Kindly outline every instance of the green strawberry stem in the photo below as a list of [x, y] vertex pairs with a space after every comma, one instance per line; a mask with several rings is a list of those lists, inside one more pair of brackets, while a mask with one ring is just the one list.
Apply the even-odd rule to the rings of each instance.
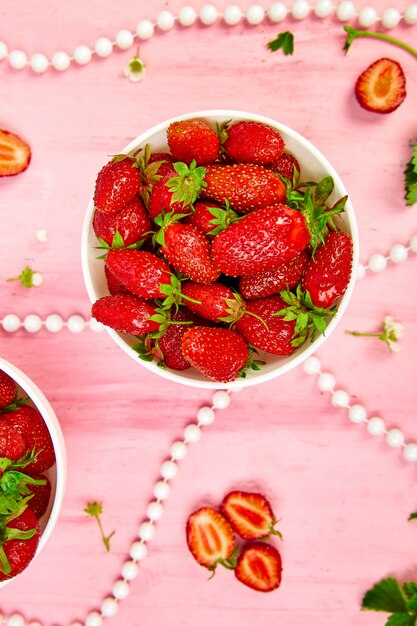
[[381, 337], [381, 334], [379, 333], [363, 333], [356, 331], [350, 331], [346, 330], [345, 332], [348, 334], [355, 336], [370, 337]]
[[0, 409], [0, 413], [6, 413], [19, 410], [25, 404], [30, 401], [30, 397], [26, 397], [24, 398], [19, 398], [17, 399], [12, 403]]
[[345, 24], [344, 29], [348, 35], [347, 39], [345, 43], [344, 48], [345, 54], [348, 51], [353, 41], [357, 38], [361, 37], [365, 37], [383, 40], [387, 42], [397, 46], [403, 49], [408, 52], [415, 57], [417, 57], [417, 50], [400, 40], [389, 35], [382, 33], [370, 31], [362, 30], [358, 30], [351, 27]]
[[103, 527], [101, 521], [100, 516], [103, 511], [101, 503], [97, 502], [89, 502], [84, 510], [86, 514], [96, 519], [100, 532], [102, 540], [107, 552], [111, 551], [110, 550], [110, 540], [116, 532], [112, 531], [109, 535], [105, 535]]

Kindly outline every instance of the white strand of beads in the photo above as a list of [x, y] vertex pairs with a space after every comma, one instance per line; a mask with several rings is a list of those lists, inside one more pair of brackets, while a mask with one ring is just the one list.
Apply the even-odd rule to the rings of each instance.
[[403, 12], [394, 7], [386, 9], [380, 17], [374, 7], [366, 7], [358, 12], [353, 2], [346, 0], [333, 4], [332, 0], [317, 0], [311, 5], [308, 0], [293, 0], [289, 7], [281, 2], [274, 2], [267, 11], [259, 4], [251, 4], [245, 12], [238, 4], [229, 4], [221, 14], [213, 4], [206, 4], [197, 12], [192, 6], [183, 6], [176, 16], [168, 10], [161, 11], [154, 21], [143, 19], [138, 22], [134, 32], [126, 28], [119, 30], [113, 39], [100, 36], [92, 47], [82, 44], [77, 46], [71, 55], [63, 51], [53, 53], [51, 59], [41, 52], [34, 53], [30, 58], [22, 49], [8, 50], [7, 44], [0, 40], [0, 61], [7, 59], [11, 69], [20, 70], [28, 67], [36, 74], [42, 74], [52, 67], [58, 72], [62, 72], [69, 68], [72, 63], [83, 66], [89, 63], [93, 57], [105, 58], [111, 55], [115, 49], [126, 50], [139, 41], [149, 40], [157, 32], [169, 32], [177, 22], [182, 28], [187, 28], [195, 24], [198, 19], [204, 26], [209, 26], [221, 19], [226, 24], [232, 27], [244, 20], [251, 26], [260, 25], [266, 18], [273, 23], [279, 23], [289, 15], [295, 19], [302, 20], [312, 14], [319, 19], [323, 19], [335, 13], [338, 20], [345, 23], [357, 17], [360, 27], [369, 28], [379, 22], [387, 30], [396, 27], [402, 19], [408, 25], [417, 24], [417, 3], [409, 4]]
[[417, 443], [410, 442], [406, 442], [403, 432], [398, 428], [391, 428], [388, 430], [383, 419], [378, 416], [369, 417], [366, 408], [360, 404], [351, 404], [350, 395], [345, 390], [336, 388], [336, 380], [332, 373], [322, 371], [320, 360], [315, 355], [307, 359], [303, 365], [304, 371], [309, 375], [317, 376], [317, 384], [320, 390], [331, 394], [331, 403], [336, 408], [342, 408], [348, 411], [348, 415], [351, 422], [355, 424], [365, 424], [368, 432], [371, 436], [384, 436], [387, 443], [390, 447], [402, 449], [403, 458], [407, 461], [413, 463], [417, 463]]
[[417, 253], [417, 234], [414, 234], [407, 245], [399, 244], [394, 244], [390, 249], [388, 255], [380, 253], [376, 253], [370, 256], [367, 265], [359, 264], [358, 268], [357, 277], [359, 279], [363, 278], [367, 270], [369, 270], [374, 273], [379, 273], [385, 270], [389, 263], [396, 264], [400, 264], [407, 260], [410, 252]]
[[80, 315], [76, 314], [72, 315], [65, 321], [61, 315], [54, 313], [49, 315], [43, 320], [38, 314], [29, 314], [21, 320], [16, 314], [9, 313], [5, 315], [0, 321], [0, 326], [5, 332], [10, 333], [16, 332], [20, 329], [24, 329], [29, 333], [33, 334], [38, 332], [44, 328], [51, 333], [56, 333], [66, 328], [72, 333], [78, 334], [87, 328], [95, 332], [100, 332], [104, 330], [104, 326], [93, 318], [87, 321]]

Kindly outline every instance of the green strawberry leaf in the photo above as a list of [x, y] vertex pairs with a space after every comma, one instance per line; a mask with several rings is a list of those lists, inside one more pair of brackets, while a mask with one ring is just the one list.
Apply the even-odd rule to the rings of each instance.
[[416, 519], [417, 519], [417, 512], [416, 512], [409, 514], [408, 521], [410, 521]]
[[382, 580], [371, 588], [365, 595], [362, 601], [362, 610], [368, 610], [381, 611], [391, 613], [406, 613], [407, 609], [406, 597], [399, 583], [396, 579], [390, 577]]
[[407, 606], [408, 610], [413, 612], [416, 613], [417, 611], [417, 593], [415, 593], [407, 602]]
[[321, 180], [318, 184], [315, 190], [314, 199], [314, 203], [316, 207], [323, 205], [328, 199], [334, 189], [334, 182], [332, 176], [327, 176]]
[[407, 598], [410, 599], [416, 594], [417, 594], [417, 583], [413, 582], [407, 582], [403, 584], [403, 590]]
[[84, 512], [89, 516], [95, 518], [99, 527], [100, 532], [103, 543], [105, 545], [106, 551], [110, 551], [110, 540], [115, 533], [113, 530], [107, 537], [104, 532], [100, 517], [102, 515], [103, 511], [102, 503], [98, 502], [88, 502], [86, 507], [84, 508]]
[[407, 206], [411, 206], [417, 202], [417, 144], [414, 144], [412, 151], [412, 156], [410, 160], [407, 164], [404, 172], [405, 184], [405, 190], [406, 192], [405, 197]]
[[176, 162], [173, 166], [178, 175], [169, 179], [166, 184], [172, 193], [171, 200], [171, 205], [177, 202], [182, 202], [183, 207], [193, 204], [196, 200], [202, 188], [207, 185], [204, 180], [207, 169], [201, 166], [197, 167], [196, 161], [194, 159], [189, 166], [181, 162]]
[[267, 47], [273, 52], [277, 51], [282, 49], [284, 55], [292, 55], [294, 51], [294, 35], [290, 31], [286, 31], [281, 33], [273, 40], [267, 43]]
[[390, 615], [387, 620], [385, 626], [416, 626], [416, 616], [408, 613], [395, 613]]
[[112, 245], [111, 248], [114, 249], [123, 249], [124, 247], [124, 242], [123, 238], [118, 230], [116, 230], [115, 234], [112, 241]]

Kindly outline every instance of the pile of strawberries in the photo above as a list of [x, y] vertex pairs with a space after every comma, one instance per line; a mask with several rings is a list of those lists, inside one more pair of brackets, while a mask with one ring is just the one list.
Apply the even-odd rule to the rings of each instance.
[[300, 181], [300, 165], [294, 156], [286, 153], [283, 139], [278, 131], [264, 124], [252, 121], [228, 122], [214, 130], [204, 121], [194, 119], [172, 123], [167, 130], [168, 152], [152, 153], [148, 145], [136, 155], [117, 155], [99, 171], [95, 186], [93, 227], [104, 254], [104, 267], [110, 295], [100, 298], [92, 307], [92, 317], [119, 332], [136, 336], [139, 341], [135, 347], [141, 357], [176, 370], [184, 370], [192, 366], [210, 380], [228, 382], [245, 375], [248, 369], [259, 369], [263, 362], [257, 356], [258, 350], [281, 356], [290, 355], [309, 338], [325, 331], [328, 320], [336, 313], [335, 303], [347, 288], [352, 268], [352, 239], [337, 228], [338, 216], [344, 209], [348, 197], [341, 198], [331, 206], [327, 204], [334, 188], [333, 178], [327, 176], [320, 181]]
[[[241, 491], [232, 491], [224, 497], [219, 510], [212, 507], [202, 507], [189, 516], [186, 527], [186, 538], [188, 547], [196, 561], [202, 566], [214, 573], [218, 565], [233, 570], [237, 580], [256, 591], [268, 592], [278, 588], [281, 582], [282, 569], [281, 556], [277, 549], [266, 541], [272, 534], [282, 538], [281, 533], [274, 528], [277, 520], [269, 502], [263, 494]], [[236, 535], [248, 542], [242, 546], [237, 545]]]
[[55, 455], [50, 434], [39, 411], [28, 404], [29, 398], [18, 397], [17, 385], [9, 375], [0, 370], [0, 581], [7, 580], [22, 572], [30, 563], [36, 552], [40, 536], [39, 519], [46, 513], [51, 493], [51, 483], [44, 473], [55, 464]]

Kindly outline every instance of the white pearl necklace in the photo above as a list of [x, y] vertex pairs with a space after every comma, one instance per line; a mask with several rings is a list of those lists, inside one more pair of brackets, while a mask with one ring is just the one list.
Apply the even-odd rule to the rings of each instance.
[[374, 8], [366, 7], [358, 12], [351, 0], [343, 0], [336, 5], [330, 0], [317, 0], [312, 5], [306, 0], [294, 0], [289, 8], [281, 2], [275, 2], [266, 11], [261, 5], [253, 4], [244, 12], [238, 5], [232, 4], [226, 7], [222, 14], [211, 4], [204, 5], [198, 12], [191, 6], [183, 6], [176, 15], [167, 10], [160, 11], [155, 21], [143, 19], [138, 22], [134, 32], [128, 29], [120, 29], [113, 39], [102, 37], [98, 38], [92, 47], [84, 44], [78, 45], [71, 55], [63, 51], [58, 51], [52, 54], [51, 58], [40, 52], [35, 53], [30, 57], [21, 49], [9, 50], [5, 42], [0, 40], [0, 60], [7, 60], [12, 69], [21, 70], [28, 67], [36, 74], [41, 74], [51, 68], [63, 73], [73, 63], [83, 66], [87, 64], [96, 56], [102, 58], [110, 56], [115, 48], [126, 50], [132, 47], [135, 43], [148, 40], [154, 35], [155, 29], [164, 32], [171, 30], [176, 22], [183, 27], [191, 27], [199, 20], [204, 26], [209, 26], [220, 20], [232, 27], [244, 20], [251, 26], [259, 25], [266, 19], [275, 24], [284, 20], [288, 15], [300, 21], [312, 14], [321, 20], [335, 14], [339, 21], [344, 22], [357, 18], [361, 27], [368, 28], [379, 22], [386, 29], [395, 28], [402, 20], [409, 25], [417, 24], [417, 4], [412, 3], [402, 12], [395, 8], [387, 8], [380, 17]]

